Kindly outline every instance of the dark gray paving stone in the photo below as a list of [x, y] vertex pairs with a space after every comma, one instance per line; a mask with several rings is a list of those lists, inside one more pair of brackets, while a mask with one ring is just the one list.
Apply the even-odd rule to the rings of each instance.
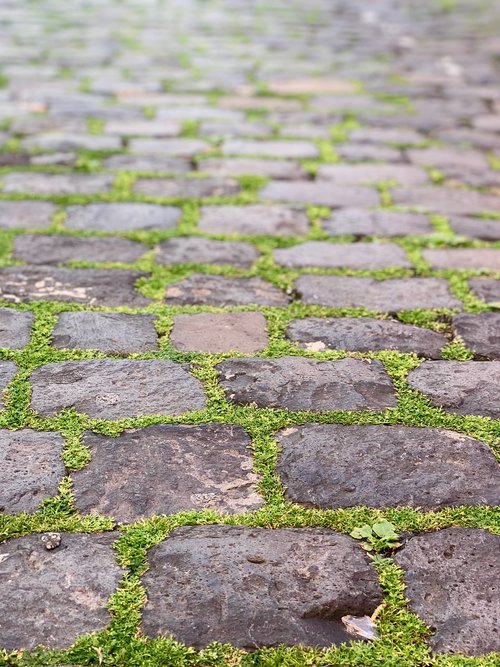
[[[325, 646], [350, 640], [339, 618], [345, 614], [371, 614], [383, 597], [373, 568], [359, 546], [350, 538], [325, 529], [281, 529], [271, 530], [233, 526], [197, 526], [175, 529], [167, 540], [152, 549], [149, 555], [150, 569], [143, 578], [148, 600], [144, 611], [142, 629], [147, 636], [171, 635], [178, 641], [200, 648], [214, 641], [227, 642], [239, 647], [253, 649], [263, 646], [292, 645]], [[224, 600], [224, 614], [220, 612], [220, 600]]]
[[215, 354], [233, 351], [244, 353], [251, 353], [259, 351], [267, 347], [268, 341], [266, 318], [259, 312], [237, 312], [235, 313], [204, 313], [188, 315], [178, 315], [174, 317], [174, 324], [171, 335], [172, 345], [177, 349], [184, 352], [206, 352]]
[[60, 235], [36, 235], [26, 234], [15, 238], [13, 246], [13, 258], [24, 261], [29, 264], [54, 264], [65, 263], [73, 260], [87, 262], [112, 262], [133, 263], [149, 250], [148, 246], [122, 238], [85, 238]]
[[186, 371], [185, 366], [166, 360], [136, 360], [100, 359], [96, 360], [73, 361], [47, 364], [36, 369], [31, 375], [32, 396], [31, 403], [32, 409], [43, 416], [52, 416], [68, 406], [95, 419], [120, 419], [145, 415], [178, 415], [193, 410], [199, 410], [205, 407], [205, 397], [201, 383]]
[[303, 275], [296, 281], [295, 290], [304, 303], [336, 307], [361, 307], [371, 311], [392, 312], [415, 309], [452, 308], [461, 307], [461, 303], [450, 295], [447, 282], [443, 279], [429, 278], [391, 279], [380, 281], [369, 278], [359, 277]]
[[75, 167], [78, 160], [78, 156], [76, 152], [58, 152], [56, 153], [46, 153], [31, 155], [29, 162], [30, 165], [35, 166], [58, 166]]
[[312, 142], [296, 140], [282, 141], [266, 141], [246, 140], [240, 139], [225, 142], [222, 147], [222, 152], [226, 155], [251, 155], [262, 156], [298, 159], [315, 158], [319, 157], [319, 150]]
[[68, 217], [66, 223], [66, 228], [74, 230], [117, 231], [122, 232], [139, 229], [147, 230], [158, 229], [171, 229], [176, 226], [181, 216], [181, 210], [176, 207], [142, 203], [106, 203], [102, 204], [91, 204], [84, 206], [71, 206], [67, 209]]
[[3, 621], [0, 627], [0, 643], [6, 650], [33, 649], [40, 644], [55, 649], [67, 648], [81, 635], [104, 629], [112, 619], [105, 606], [111, 594], [116, 591], [124, 571], [115, 563], [115, 555], [111, 545], [116, 534], [78, 534], [62, 533], [60, 547], [47, 551], [40, 535], [31, 535], [10, 540], [0, 545], [0, 573], [2, 577], [2, 595], [0, 599], [0, 615]]
[[[3, 153], [0, 153], [0, 167], [11, 166], [25, 166], [30, 164], [31, 158], [30, 154], [26, 152], [25, 153], [11, 152], [7, 152]], [[0, 144], [1, 146], [4, 142], [0, 133]], [[5, 141], [7, 140], [7, 136], [5, 136]]]
[[500, 280], [492, 278], [474, 278], [469, 280], [470, 287], [473, 293], [480, 299], [491, 305], [500, 303]]
[[475, 150], [454, 148], [450, 147], [428, 147], [430, 148], [412, 149], [405, 152], [412, 163], [417, 165], [434, 167], [444, 169], [449, 166], [456, 167], [461, 167], [469, 169], [488, 169], [489, 165], [488, 161], [485, 155], [479, 151]]
[[[8, 385], [17, 373], [17, 367], [15, 363], [10, 361], [0, 361], [0, 393], [4, 392]], [[0, 405], [0, 409], [5, 406]]]
[[174, 198], [198, 198], [224, 196], [229, 196], [237, 194], [241, 189], [239, 183], [235, 180], [229, 178], [225, 179], [221, 178], [187, 178], [185, 179], [170, 180], [162, 179], [139, 179], [134, 186], [134, 191], [138, 193], [153, 197]]
[[228, 264], [245, 268], [249, 268], [259, 256], [257, 249], [252, 245], [248, 243], [232, 241], [218, 241], [195, 236], [171, 238], [159, 244], [156, 261], [161, 264], [182, 264], [186, 263], [207, 264]]
[[167, 287], [165, 294], [166, 303], [174, 305], [202, 305], [223, 306], [246, 305], [251, 304], [273, 306], [286, 306], [290, 300], [284, 292], [258, 277], [248, 278], [233, 278], [215, 275], [201, 274], [193, 274], [183, 280]]
[[411, 267], [411, 264], [407, 261], [405, 251], [400, 247], [394, 244], [362, 243], [343, 243], [339, 244], [317, 241], [310, 241], [288, 248], [277, 249], [273, 251], [274, 260], [278, 265], [287, 267], [298, 268], [314, 267], [319, 268], [377, 269], [395, 266]]
[[392, 349], [433, 359], [441, 359], [441, 349], [449, 342], [445, 336], [431, 330], [391, 320], [382, 320], [364, 317], [350, 318], [309, 318], [294, 320], [287, 327], [287, 338], [298, 343], [301, 348], [316, 351], [329, 349], [368, 352], [388, 349]]
[[[438, 509], [448, 506], [473, 505], [497, 505], [500, 499], [500, 467], [488, 446], [469, 437], [452, 431], [432, 428], [414, 428], [402, 426], [365, 426], [330, 424], [307, 424], [280, 431], [278, 439], [281, 450], [278, 461], [278, 473], [290, 500], [307, 506], [329, 509], [362, 505], [377, 507], [411, 506], [427, 509]], [[364, 461], [368, 464], [360, 467], [359, 461]]]
[[0, 201], [0, 227], [5, 228], [44, 229], [50, 226], [53, 214], [55, 213], [56, 207], [51, 202], [23, 201]]
[[500, 249], [480, 248], [433, 248], [422, 250], [423, 258], [435, 269], [452, 269], [456, 268], [463, 269], [478, 269], [485, 268], [494, 271], [500, 271]]
[[102, 161], [102, 166], [107, 169], [114, 170], [145, 172], [174, 173], [186, 173], [191, 170], [191, 166], [188, 160], [158, 156], [138, 156], [123, 154], [117, 154], [109, 157]]
[[395, 556], [396, 563], [405, 570], [406, 595], [409, 599], [411, 610], [436, 632], [429, 639], [432, 648], [439, 653], [462, 653], [466, 655], [480, 655], [500, 650], [500, 637], [495, 621], [500, 613], [500, 603], [494, 584], [500, 578], [500, 536], [478, 529], [449, 528], [435, 532], [413, 536]]
[[462, 217], [453, 217], [450, 221], [450, 225], [457, 234], [472, 238], [490, 241], [500, 240], [500, 221], [492, 219], [492, 220]]
[[132, 139], [129, 143], [129, 149], [132, 154], [145, 155], [160, 155], [170, 157], [178, 157], [191, 158], [199, 154], [203, 154], [211, 149], [211, 145], [207, 142], [197, 139], [184, 138], [160, 139], [141, 139]]
[[57, 348], [82, 349], [96, 349], [102, 352], [112, 354], [129, 354], [158, 350], [158, 335], [154, 326], [155, 316], [144, 314], [134, 314], [80, 311], [82, 312], [66, 312], [60, 314], [53, 334], [52, 341], [53, 346]]
[[445, 411], [463, 415], [478, 415], [495, 418], [500, 418], [500, 406], [498, 399], [500, 392], [500, 361], [478, 362], [470, 361], [466, 362], [452, 361], [427, 361], [409, 373], [408, 380], [411, 386], [425, 395], [434, 406], [442, 407]]
[[58, 433], [45, 433], [28, 429], [23, 429], [18, 431], [0, 430], [0, 512], [11, 514], [19, 512], [33, 512], [37, 510], [43, 500], [48, 497], [57, 495], [59, 483], [66, 473], [64, 465], [61, 459], [61, 454], [64, 444], [63, 438]]
[[171, 137], [179, 135], [181, 131], [181, 123], [170, 121], [147, 120], [137, 119], [135, 120], [111, 120], [106, 123], [105, 128], [105, 132], [109, 135], [132, 136], [165, 137]]
[[340, 235], [371, 236], [389, 237], [411, 235], [432, 234], [435, 230], [426, 216], [418, 214], [403, 213], [381, 210], [369, 210], [357, 208], [347, 208], [335, 211], [330, 219], [321, 223], [325, 231], [333, 236]]
[[291, 183], [276, 181], [271, 181], [260, 193], [260, 198], [278, 201], [315, 204], [325, 206], [340, 207], [359, 206], [364, 207], [377, 206], [379, 202], [379, 196], [376, 190], [366, 187], [351, 185], [337, 185], [333, 183], [298, 181]]
[[423, 169], [410, 165], [386, 164], [370, 164], [330, 164], [320, 166], [318, 170], [318, 178], [336, 183], [352, 183], [356, 184], [369, 183], [375, 183], [385, 181], [394, 181], [406, 185], [416, 185], [428, 182], [429, 178], [427, 174]]
[[349, 136], [352, 141], [357, 142], [381, 144], [410, 145], [418, 144], [426, 141], [427, 139], [425, 135], [409, 128], [376, 128], [362, 127], [352, 131]]
[[279, 206], [249, 205], [251, 206], [208, 206], [202, 207], [198, 226], [202, 231], [212, 234], [229, 234], [236, 233], [244, 235], [274, 235], [278, 236], [297, 235], [303, 235], [307, 233], [309, 228], [309, 221], [307, 215], [302, 210]]
[[364, 360], [346, 359], [338, 361], [321, 361], [300, 357], [285, 357], [276, 359], [246, 358], [228, 360], [220, 363], [216, 367], [221, 378], [221, 384], [228, 397], [236, 403], [246, 405], [255, 403], [259, 407], [283, 408], [294, 411], [309, 410], [313, 411], [338, 410], [363, 410], [367, 409], [382, 410], [396, 405], [394, 389], [381, 362], [377, 360], [370, 363]]
[[34, 313], [25, 311], [18, 311], [8, 308], [2, 308], [0, 311], [0, 347], [14, 349], [22, 349], [28, 344], [34, 319]]
[[43, 267], [15, 266], [0, 269], [0, 297], [15, 303], [28, 302], [34, 300], [72, 302], [113, 307], [125, 306], [140, 307], [147, 305], [149, 301], [136, 290], [135, 285], [138, 279], [146, 275], [142, 272], [129, 270], [79, 269]]
[[[386, 162], [393, 162], [397, 163], [402, 161], [403, 155], [400, 149], [377, 145], [372, 145], [364, 143], [348, 143], [344, 144], [340, 144], [335, 147], [335, 151], [345, 160], [355, 162], [373, 161]], [[381, 165], [381, 167], [391, 167], [392, 165]], [[407, 176], [411, 180], [415, 177], [412, 175]], [[359, 165], [363, 167], [371, 165]], [[375, 180], [387, 180], [377, 178]], [[392, 173], [391, 168], [388, 173]]]
[[4, 175], [2, 179], [4, 193], [6, 192], [52, 195], [63, 194], [91, 194], [107, 192], [112, 185], [113, 176], [105, 174], [53, 174], [37, 172], [18, 172]]
[[59, 151], [78, 150], [82, 149], [92, 151], [117, 151], [121, 150], [122, 146], [121, 140], [117, 137], [103, 135], [77, 134], [58, 132], [49, 132], [30, 137], [25, 139], [21, 142], [23, 147], [27, 149], [37, 149]]
[[487, 359], [500, 359], [500, 313], [496, 312], [485, 312], [483, 313], [462, 313], [453, 317], [453, 327], [454, 333], [462, 338], [467, 346], [474, 352], [474, 354]]
[[219, 138], [226, 140], [236, 137], [266, 138], [273, 134], [273, 130], [271, 126], [262, 122], [256, 122], [244, 121], [227, 123], [219, 121], [207, 121], [202, 123], [199, 128], [199, 134], [202, 136], [209, 136]]
[[392, 192], [392, 197], [395, 204], [401, 204], [406, 206], [415, 207], [448, 215], [464, 215], [481, 213], [496, 212], [500, 211], [500, 196], [486, 194], [471, 190], [465, 190], [435, 186], [429, 187], [395, 188]]
[[77, 508], [84, 513], [111, 515], [116, 520], [123, 523], [161, 514], [174, 514], [182, 511], [210, 509], [222, 513], [235, 513], [257, 509], [264, 503], [257, 491], [258, 477], [253, 471], [249, 437], [240, 426], [216, 423], [196, 426], [159, 425], [125, 432], [117, 439], [88, 433], [82, 442], [90, 449], [91, 461], [85, 468], [72, 474]]
[[199, 163], [199, 170], [220, 177], [232, 177], [246, 175], [256, 175], [274, 179], [295, 180], [306, 178], [307, 174], [300, 164], [291, 161], [267, 159], [247, 158], [210, 158], [204, 160]]
[[483, 188], [487, 187], [496, 188], [500, 186], [500, 174], [496, 171], [485, 169], [480, 170], [457, 166], [452, 165], [442, 170], [446, 177], [445, 182], [446, 186], [451, 187], [460, 187], [464, 184], [469, 186]]

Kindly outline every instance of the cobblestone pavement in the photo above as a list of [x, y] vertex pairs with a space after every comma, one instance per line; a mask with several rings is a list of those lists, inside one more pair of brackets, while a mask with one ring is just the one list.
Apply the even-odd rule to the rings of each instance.
[[[500, 661], [500, 502], [500, 3], [496, 0], [99, 0], [0, 0], [0, 387], [0, 664], [18, 667], [84, 665], [175, 667], [495, 667]], [[377, 628], [378, 640], [356, 634], [360, 616]]]

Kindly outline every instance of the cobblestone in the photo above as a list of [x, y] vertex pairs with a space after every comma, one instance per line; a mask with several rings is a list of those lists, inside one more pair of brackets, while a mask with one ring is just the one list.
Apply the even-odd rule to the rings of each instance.
[[218, 241], [194, 236], [173, 238], [163, 242], [159, 246], [157, 256], [158, 263], [167, 265], [188, 263], [233, 265], [246, 268], [251, 266], [260, 255], [254, 246], [248, 243], [232, 241]]
[[331, 218], [322, 222], [322, 226], [330, 235], [381, 236], [389, 237], [411, 235], [431, 234], [434, 230], [427, 217], [422, 215], [379, 210], [374, 211], [355, 208], [345, 208], [334, 212]]
[[286, 306], [289, 300], [285, 293], [260, 278], [229, 278], [215, 275], [193, 274], [180, 282], [167, 287], [165, 295], [166, 303], [178, 305], [199, 305], [228, 306], [247, 305], [251, 304], [273, 306]]
[[110, 232], [119, 231], [124, 232], [136, 229], [170, 229], [175, 227], [181, 216], [181, 210], [175, 207], [136, 203], [116, 203], [112, 204], [93, 204], [85, 206], [69, 207], [66, 225], [68, 229], [79, 230], [106, 231]]
[[113, 181], [112, 177], [104, 174], [95, 175], [85, 174], [50, 174], [30, 172], [22, 173], [18, 172], [4, 175], [2, 179], [3, 191], [9, 193], [30, 193], [46, 195], [63, 194], [97, 194], [109, 191]]
[[50, 226], [52, 218], [56, 209], [54, 205], [48, 202], [24, 201], [0, 201], [0, 227], [5, 228], [44, 229]]
[[378, 269], [393, 266], [409, 267], [404, 250], [395, 244], [373, 244], [369, 243], [339, 244], [312, 241], [286, 249], [279, 249], [274, 251], [274, 259], [278, 265], [296, 268], [305, 268], [309, 267], [326, 268]]
[[280, 206], [269, 206], [255, 205], [246, 207], [228, 206], [217, 206], [203, 207], [200, 216], [199, 227], [202, 231], [212, 234], [227, 234], [236, 233], [244, 235], [275, 235], [279, 236], [294, 235], [302, 235], [307, 233], [309, 225], [307, 217], [303, 211]]
[[148, 250], [148, 246], [123, 238], [106, 238], [92, 237], [84, 238], [68, 236], [42, 235], [32, 235], [26, 234], [15, 238], [12, 258], [34, 265], [59, 264], [71, 261], [94, 262], [111, 262], [134, 263]]
[[175, 198], [197, 198], [223, 196], [229, 196], [237, 194], [240, 189], [238, 182], [232, 179], [213, 178], [197, 179], [169, 180], [152, 178], [150, 179], [139, 179], [135, 186], [135, 191], [140, 194], [154, 197]]
[[261, 191], [261, 198], [277, 201], [312, 204], [335, 207], [365, 206], [366, 207], [379, 205], [379, 195], [375, 190], [365, 187], [349, 185], [337, 185], [324, 182], [316, 182], [296, 181], [291, 183], [272, 181]]
[[12, 309], [2, 308], [0, 311], [0, 348], [21, 349], [28, 344], [34, 319], [33, 313], [29, 312], [22, 312]]
[[268, 342], [265, 317], [260, 313], [223, 313], [217, 314], [201, 313], [190, 315], [177, 315], [174, 319], [174, 324], [171, 336], [171, 342], [176, 349], [185, 352], [206, 352], [214, 354], [234, 352], [251, 353], [259, 351], [266, 347]]

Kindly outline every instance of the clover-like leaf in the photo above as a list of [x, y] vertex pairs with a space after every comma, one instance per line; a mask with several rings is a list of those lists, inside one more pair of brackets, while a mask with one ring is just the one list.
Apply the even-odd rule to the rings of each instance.
[[373, 533], [372, 528], [367, 524], [362, 525], [364, 526], [354, 528], [350, 535], [355, 539], [366, 539], [372, 537]]
[[395, 531], [395, 526], [391, 523], [387, 521], [383, 521], [373, 525], [373, 532], [380, 538], [384, 539], [388, 541], [398, 540], [399, 536]]

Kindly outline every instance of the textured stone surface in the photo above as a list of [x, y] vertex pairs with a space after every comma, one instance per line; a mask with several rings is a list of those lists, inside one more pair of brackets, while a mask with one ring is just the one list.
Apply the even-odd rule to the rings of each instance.
[[14, 241], [13, 258], [21, 260], [29, 264], [52, 264], [65, 263], [73, 260], [87, 262], [112, 262], [133, 263], [149, 250], [147, 246], [124, 238], [80, 237], [48, 235], [27, 235], [17, 236]]
[[302, 235], [307, 233], [309, 226], [307, 215], [303, 211], [282, 206], [273, 206], [253, 205], [251, 206], [211, 206], [202, 208], [198, 226], [202, 231], [212, 234], [229, 234], [236, 233], [246, 235], [274, 235], [278, 236], [297, 235]]
[[274, 250], [273, 255], [276, 263], [281, 266], [296, 268], [305, 268], [309, 267], [324, 268], [379, 269], [394, 266], [402, 266], [407, 267], [411, 266], [406, 258], [406, 254], [402, 248], [394, 244], [356, 243], [340, 243], [336, 244], [318, 241], [310, 241], [293, 247]]
[[447, 338], [441, 334], [424, 328], [406, 324], [392, 320], [383, 320], [365, 317], [347, 318], [309, 318], [294, 320], [287, 326], [287, 338], [298, 343], [301, 348], [316, 351], [331, 349], [365, 352], [392, 349], [407, 353], [412, 353], [433, 359], [439, 359], [441, 355], [441, 350], [448, 342]]
[[56, 208], [51, 202], [31, 201], [0, 201], [0, 227], [5, 228], [24, 228], [28, 229], [33, 228], [46, 229], [51, 223], [52, 217], [55, 212]]
[[68, 218], [66, 222], [67, 229], [80, 230], [113, 231], [127, 231], [137, 229], [170, 229], [176, 226], [181, 216], [181, 210], [175, 207], [138, 203], [113, 203], [109, 204], [92, 204], [85, 206], [72, 206], [68, 208]]
[[241, 140], [226, 141], [222, 147], [222, 152], [226, 155], [251, 155], [284, 158], [315, 158], [319, 157], [319, 150], [313, 143], [306, 141], [265, 141]]
[[231, 351], [246, 353], [256, 352], [266, 347], [268, 343], [265, 317], [261, 313], [253, 312], [244, 312], [240, 313], [220, 313], [216, 314], [204, 313], [189, 315], [178, 315], [174, 317], [174, 324], [171, 335], [172, 345], [177, 349], [184, 352], [192, 352], [227, 353]]
[[327, 646], [349, 640], [339, 618], [347, 613], [362, 615], [372, 613], [382, 599], [382, 594], [373, 568], [359, 546], [349, 537], [324, 529], [283, 529], [271, 530], [231, 526], [197, 526], [177, 529], [162, 543], [152, 549], [149, 555], [150, 569], [143, 578], [148, 598], [143, 617], [142, 629], [148, 636], [171, 635], [177, 640], [196, 647], [203, 647], [215, 640], [250, 649], [261, 646], [292, 645]]
[[23, 312], [8, 308], [2, 308], [0, 311], [0, 347], [6, 348], [17, 349], [23, 348], [28, 344], [34, 319], [33, 313], [24, 311]]
[[483, 300], [488, 304], [496, 304], [500, 303], [500, 280], [491, 278], [474, 278], [468, 281], [472, 291], [479, 299]]
[[[409, 165], [383, 164], [373, 163], [375, 164], [333, 164], [320, 166], [318, 173], [318, 178], [336, 183], [358, 184], [367, 183], [374, 183], [388, 181], [394, 181], [406, 185], [417, 185], [428, 182], [429, 178], [426, 172], [422, 169]], [[384, 150], [377, 147], [377, 151]], [[390, 159], [386, 155], [383, 159]]]
[[113, 307], [120, 306], [140, 307], [148, 304], [149, 300], [142, 296], [135, 287], [137, 280], [145, 275], [139, 271], [119, 270], [54, 268], [48, 267], [21, 267], [15, 266], [0, 269], [0, 297], [16, 303], [34, 300], [72, 302]]
[[496, 312], [484, 312], [482, 313], [463, 313], [454, 316], [452, 321], [454, 333], [462, 338], [467, 346], [474, 352], [474, 354], [487, 359], [500, 359], [500, 313]]
[[[0, 361], [0, 392], [4, 392], [8, 385], [17, 373], [17, 367], [15, 363], [10, 361]], [[0, 404], [0, 409], [4, 407], [4, 406]]]
[[31, 375], [32, 396], [31, 403], [32, 409], [43, 416], [53, 416], [64, 408], [70, 407], [93, 418], [116, 419], [158, 414], [169, 415], [178, 415], [188, 411], [202, 409], [205, 405], [205, 398], [201, 383], [186, 371], [184, 366], [165, 360], [132, 360], [101, 359], [97, 360], [71, 361], [44, 365], [34, 370]]
[[221, 178], [199, 178], [171, 180], [150, 178], [152, 179], [139, 179], [136, 183], [134, 187], [135, 192], [153, 197], [176, 198], [199, 198], [225, 196], [231, 196], [237, 194], [241, 189], [239, 183], [235, 180], [229, 178], [225, 179]]
[[500, 250], [485, 248], [434, 248], [432, 249], [424, 249], [422, 254], [425, 260], [435, 269], [461, 268], [468, 269], [477, 269], [486, 268], [495, 271], [500, 271]]
[[199, 169], [212, 175], [223, 177], [231, 177], [245, 175], [255, 175], [262, 176], [274, 179], [295, 180], [305, 178], [306, 173], [298, 163], [290, 161], [280, 160], [249, 158], [209, 158], [200, 162]]
[[104, 174], [57, 174], [30, 172], [22, 173], [9, 173], [2, 177], [3, 188], [4, 192], [46, 194], [84, 194], [103, 193], [109, 190], [113, 180], [112, 176]]
[[497, 212], [500, 208], [500, 196], [484, 194], [471, 190], [462, 190], [454, 188], [436, 187], [414, 187], [410, 188], [398, 188], [392, 191], [392, 197], [395, 204], [402, 204], [407, 206], [416, 207], [444, 214], [451, 214], [464, 215], [478, 213]]
[[342, 235], [371, 236], [391, 237], [396, 236], [430, 234], [435, 231], [426, 216], [422, 215], [380, 210], [370, 210], [354, 208], [347, 208], [335, 211], [329, 220], [322, 221], [321, 225], [331, 236]]
[[192, 274], [186, 279], [168, 286], [165, 295], [166, 303], [174, 305], [205, 305], [222, 306], [245, 305], [249, 304], [275, 306], [286, 306], [289, 300], [286, 294], [271, 284], [257, 277], [251, 278], [232, 278], [215, 275], [199, 274]]
[[300, 357], [283, 357], [278, 359], [245, 358], [224, 361], [217, 365], [222, 385], [228, 398], [239, 404], [255, 404], [259, 407], [285, 408], [293, 411], [308, 410], [314, 411], [335, 410], [363, 410], [367, 409], [382, 410], [396, 405], [394, 390], [381, 362], [377, 360], [370, 362], [352, 359], [345, 359], [338, 361], [322, 361]]
[[52, 344], [57, 348], [82, 349], [96, 349], [102, 352], [112, 354], [129, 354], [139, 352], [154, 351], [158, 349], [158, 337], [154, 324], [155, 316], [151, 315], [82, 311], [60, 313], [52, 338]]
[[[280, 431], [278, 441], [282, 450], [279, 456], [278, 473], [287, 491], [287, 497], [294, 502], [314, 507], [327, 508], [349, 507], [364, 505], [376, 507], [409, 506], [431, 509], [463, 505], [498, 505], [500, 498], [500, 468], [488, 446], [462, 434], [435, 428], [414, 428], [402, 426], [365, 426], [330, 424], [308, 424]], [[360, 466], [359, 461], [366, 461], [366, 465]]]
[[156, 261], [161, 264], [181, 264], [185, 263], [210, 264], [228, 264], [245, 268], [249, 268], [259, 256], [257, 249], [252, 245], [248, 243], [232, 241], [218, 241], [196, 236], [171, 238], [159, 244]]
[[55, 132], [47, 132], [22, 140], [22, 146], [27, 149], [36, 149], [60, 151], [69, 151], [82, 149], [92, 151], [121, 150], [121, 142], [119, 138], [110, 136], [100, 135], [95, 135], [75, 134]]
[[351, 185], [337, 185], [326, 182], [316, 182], [298, 181], [291, 183], [272, 181], [260, 192], [261, 199], [267, 200], [302, 203], [336, 207], [344, 207], [360, 206], [364, 207], [375, 206], [379, 204], [379, 196], [376, 190], [366, 187]]
[[500, 221], [494, 219], [490, 220], [477, 218], [457, 217], [453, 217], [450, 221], [450, 225], [457, 234], [472, 238], [493, 241], [500, 240]]
[[394, 312], [413, 309], [452, 308], [461, 306], [460, 302], [450, 296], [447, 282], [441, 279], [431, 278], [393, 279], [378, 281], [370, 278], [356, 277], [304, 275], [297, 280], [295, 288], [301, 299], [306, 303], [337, 307], [360, 307], [375, 311]]
[[60, 546], [52, 550], [46, 550], [40, 535], [32, 535], [10, 540], [0, 545], [0, 574], [2, 582], [2, 595], [0, 599], [0, 645], [8, 650], [23, 649], [31, 650], [42, 644], [51, 648], [67, 648], [81, 635], [104, 629], [112, 619], [105, 606], [109, 598], [119, 585], [123, 572], [115, 561], [115, 555], [111, 546], [115, 534], [78, 534], [62, 533]]
[[162, 155], [174, 157], [183, 157], [190, 158], [205, 152], [211, 148], [209, 143], [196, 139], [184, 138], [162, 139], [140, 139], [132, 139], [129, 143], [130, 152], [133, 154], [145, 155], [149, 154], [156, 155]]
[[0, 430], [0, 512], [12, 514], [19, 512], [32, 512], [38, 509], [39, 505], [46, 497], [57, 495], [59, 482], [65, 474], [65, 468], [60, 456], [64, 445], [64, 439], [57, 433], [46, 433], [25, 429], [16, 431]]
[[500, 418], [500, 404], [498, 400], [500, 392], [500, 361], [480, 362], [436, 361], [427, 361], [409, 373], [408, 380], [411, 386], [424, 394], [436, 406], [441, 407], [446, 411], [466, 415], [480, 415], [495, 418]]
[[112, 516], [120, 522], [130, 522], [158, 514], [174, 514], [180, 511], [209, 509], [223, 513], [233, 513], [257, 509], [263, 502], [257, 491], [258, 476], [253, 472], [249, 437], [240, 426], [228, 424], [208, 424], [195, 426], [159, 425], [125, 432], [118, 439], [88, 433], [82, 442], [90, 449], [91, 462], [83, 469], [72, 474], [77, 507], [81, 512]]
[[477, 529], [449, 528], [437, 532], [418, 535], [411, 538], [402, 550], [396, 554], [395, 560], [405, 571], [406, 595], [409, 599], [411, 609], [429, 626], [436, 631], [429, 641], [432, 647], [438, 653], [464, 653], [468, 655], [480, 655], [500, 650], [500, 639], [496, 620], [500, 613], [499, 597], [496, 593], [496, 583], [500, 576], [500, 536]]
[[179, 174], [180, 173], [185, 173], [190, 171], [190, 164], [188, 160], [177, 158], [171, 158], [153, 155], [146, 155], [142, 156], [123, 154], [117, 154], [105, 159], [102, 164], [106, 169], [124, 171], [171, 173]]

